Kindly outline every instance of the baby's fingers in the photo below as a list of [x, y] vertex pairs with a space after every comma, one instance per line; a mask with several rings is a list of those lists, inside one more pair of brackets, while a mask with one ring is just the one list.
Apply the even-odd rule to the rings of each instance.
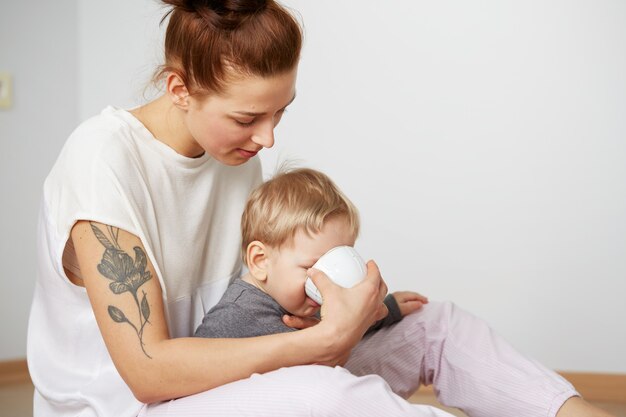
[[424, 304], [423, 302], [419, 301], [404, 301], [406, 302], [398, 303], [398, 304], [402, 317], [403, 317], [416, 311], [422, 308]]
[[428, 303], [428, 298], [418, 293], [409, 291], [401, 291], [397, 292], [394, 292], [393, 295], [398, 302], [398, 303], [410, 301], [419, 301], [425, 304]]

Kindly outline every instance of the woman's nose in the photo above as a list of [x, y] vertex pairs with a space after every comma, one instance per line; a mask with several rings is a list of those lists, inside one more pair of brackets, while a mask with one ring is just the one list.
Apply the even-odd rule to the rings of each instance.
[[252, 141], [257, 144], [262, 146], [265, 148], [271, 148], [274, 144], [274, 126], [269, 125], [258, 128], [258, 130], [253, 133], [252, 137]]

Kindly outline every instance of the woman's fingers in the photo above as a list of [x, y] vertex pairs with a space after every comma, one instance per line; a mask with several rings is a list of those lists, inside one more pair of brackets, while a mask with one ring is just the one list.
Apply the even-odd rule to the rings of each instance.
[[379, 269], [375, 261], [371, 260], [367, 262], [367, 275], [366, 279], [374, 281], [378, 281], [377, 284], [379, 305], [375, 315], [377, 321], [382, 319], [386, 317], [389, 313], [388, 309], [384, 303], [384, 298], [387, 296], [388, 288], [385, 282], [381, 276]]
[[367, 273], [363, 281], [351, 288], [344, 288], [336, 284], [321, 271], [311, 268], [306, 272], [325, 299], [320, 312], [322, 318], [321, 325], [316, 329], [324, 329], [328, 332], [326, 338], [334, 344], [334, 355], [330, 360], [340, 364], [348, 357], [351, 349], [362, 339], [363, 335], [372, 324], [386, 317], [389, 313], [387, 307], [383, 302], [388, 290], [387, 285], [381, 277], [378, 267], [374, 261], [367, 261]]
[[288, 315], [283, 315], [282, 319], [285, 324], [289, 327], [297, 329], [303, 329], [311, 327], [316, 325], [321, 321], [314, 317], [303, 317]]
[[334, 285], [330, 279], [326, 275], [326, 274], [319, 270], [314, 268], [309, 268], [307, 271], [307, 276], [311, 279], [322, 296], [326, 290]]
[[369, 260], [366, 265], [367, 267], [367, 274], [366, 279], [378, 281], [377, 285], [379, 298], [383, 301], [388, 292], [388, 288], [385, 282], [381, 276], [379, 269], [377, 265], [374, 260]]
[[389, 311], [387, 307], [384, 303], [381, 303], [381, 305], [378, 310], [377, 315], [376, 321], [378, 321], [384, 319], [389, 313]]

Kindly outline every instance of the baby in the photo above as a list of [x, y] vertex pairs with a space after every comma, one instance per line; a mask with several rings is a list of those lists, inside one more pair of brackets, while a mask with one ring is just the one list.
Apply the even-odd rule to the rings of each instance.
[[[249, 198], [242, 217], [242, 255], [249, 271], [230, 285], [220, 301], [208, 312], [195, 332], [195, 336], [215, 338], [238, 338], [259, 336], [297, 330], [286, 325], [283, 320], [283, 316], [319, 317], [320, 305], [306, 295], [304, 288], [308, 269], [325, 253], [334, 247], [342, 245], [354, 246], [359, 230], [358, 212], [354, 206], [325, 174], [311, 169], [299, 169], [279, 174], [256, 189]], [[388, 316], [371, 327], [368, 333], [400, 321], [402, 317], [420, 308], [428, 300], [419, 294], [411, 292], [397, 292], [387, 296], [384, 301], [389, 311]]]

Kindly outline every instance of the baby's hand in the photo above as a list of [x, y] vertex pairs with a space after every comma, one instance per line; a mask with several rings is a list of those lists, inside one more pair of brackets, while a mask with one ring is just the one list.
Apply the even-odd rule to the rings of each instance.
[[418, 293], [407, 291], [399, 291], [392, 294], [398, 304], [401, 313], [403, 317], [411, 313], [420, 309], [423, 305], [428, 303], [428, 298]]

